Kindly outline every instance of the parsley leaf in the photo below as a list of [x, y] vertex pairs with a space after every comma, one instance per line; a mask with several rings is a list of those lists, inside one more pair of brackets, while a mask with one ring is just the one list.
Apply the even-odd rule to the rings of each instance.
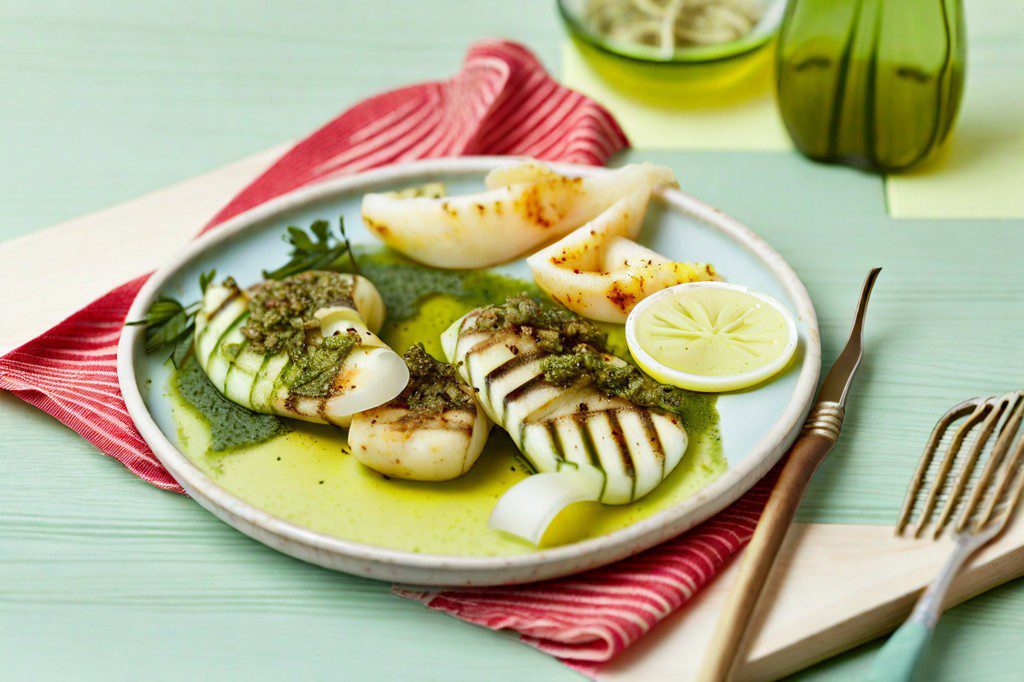
[[332, 233], [329, 222], [317, 219], [310, 227], [309, 233], [295, 226], [288, 227], [284, 239], [291, 247], [291, 261], [272, 271], [263, 271], [263, 276], [269, 279], [280, 280], [302, 272], [313, 270], [340, 271], [345, 270], [344, 259], [348, 258], [352, 271], [359, 272], [344, 227], [344, 218], [339, 218], [339, 237]]
[[[191, 350], [195, 326], [195, 316], [200, 309], [202, 302], [194, 302], [186, 306], [176, 299], [168, 296], [160, 296], [151, 305], [143, 319], [127, 322], [126, 326], [144, 326], [146, 334], [145, 350], [147, 354], [154, 354], [163, 351], [170, 351], [168, 359], [179, 368]], [[215, 269], [200, 274], [200, 286], [203, 293], [216, 276]]]

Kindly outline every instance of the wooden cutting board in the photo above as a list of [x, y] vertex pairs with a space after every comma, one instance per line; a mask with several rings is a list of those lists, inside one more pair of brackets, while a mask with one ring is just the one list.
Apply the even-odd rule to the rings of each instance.
[[[915, 597], [936, 572], [949, 551], [951, 541], [929, 542], [894, 538], [889, 526], [833, 524], [797, 524], [791, 531], [757, 617], [756, 634], [738, 674], [741, 679], [766, 679], [785, 675], [891, 630], [909, 611]], [[0, 244], [0, 288], [4, 318], [0, 331], [0, 352], [5, 352], [37, 335], [118, 284], [159, 266], [167, 255], [184, 245], [233, 194], [249, 182], [288, 146], [282, 145], [144, 197]], [[689, 679], [696, 671], [737, 565], [735, 561], [712, 585], [598, 675], [603, 680]], [[1024, 517], [1019, 515], [1003, 538], [976, 558], [951, 589], [950, 606], [1024, 573]], [[104, 254], [102, 266], [82, 254], [93, 254], [100, 243]]]
[[[736, 673], [739, 680], [774, 679], [799, 670], [894, 629], [908, 615], [918, 594], [937, 572], [952, 548], [952, 541], [947, 538], [937, 542], [896, 538], [888, 525], [796, 524], [788, 535], [756, 616], [751, 645]], [[738, 559], [688, 606], [673, 614], [659, 627], [599, 673], [601, 680], [690, 680], [700, 668], [700, 654], [710, 640], [718, 615], [738, 566]], [[1014, 578], [1024, 574], [1024, 515], [1019, 515], [1000, 541], [979, 554], [960, 575], [950, 592], [947, 608]]]

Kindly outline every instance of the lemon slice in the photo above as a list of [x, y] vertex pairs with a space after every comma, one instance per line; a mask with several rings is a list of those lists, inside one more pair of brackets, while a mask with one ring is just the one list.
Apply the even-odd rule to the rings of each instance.
[[798, 342], [796, 323], [790, 312], [775, 299], [742, 286], [720, 282], [701, 282], [677, 285], [663, 290], [645, 299], [632, 310], [626, 322], [626, 338], [629, 349], [638, 366], [658, 381], [694, 391], [719, 392], [741, 389], [760, 383], [782, 370], [794, 355]]

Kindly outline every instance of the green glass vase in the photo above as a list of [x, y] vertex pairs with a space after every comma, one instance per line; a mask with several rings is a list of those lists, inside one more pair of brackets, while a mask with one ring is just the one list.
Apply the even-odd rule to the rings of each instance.
[[777, 49], [777, 89], [781, 116], [797, 148], [811, 159], [849, 164], [881, 172], [902, 171], [922, 161], [942, 145], [953, 125], [962, 95], [966, 51], [961, 0], [790, 0], [781, 28]]

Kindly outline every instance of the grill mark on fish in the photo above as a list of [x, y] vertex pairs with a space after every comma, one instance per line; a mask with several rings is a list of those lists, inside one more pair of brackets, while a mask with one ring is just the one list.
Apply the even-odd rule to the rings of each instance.
[[[449, 431], [472, 435], [477, 414], [475, 409], [452, 408], [437, 414], [424, 414], [408, 408], [391, 408], [386, 406], [379, 408], [374, 408], [363, 414], [379, 420], [391, 428], [404, 431], [428, 430]], [[387, 416], [390, 409], [399, 412], [398, 416]]]
[[490, 371], [484, 378], [485, 384], [489, 386], [494, 381], [499, 380], [515, 370], [535, 360], [542, 358], [547, 354], [543, 351], [531, 351], [516, 355], [501, 365]]
[[663, 445], [649, 410], [643, 409], [637, 410], [648, 441], [656, 459], [658, 460], [661, 466], [661, 478], [664, 479], [666, 458]]
[[206, 359], [207, 366], [218, 352], [220, 352], [221, 347], [228, 335], [240, 327], [249, 318], [249, 312], [246, 310], [240, 314], [236, 320], [229, 325], [222, 333], [215, 344], [211, 352]]
[[[230, 377], [237, 367], [237, 357], [246, 350], [250, 343], [248, 339], [245, 339], [240, 345], [237, 353], [234, 359], [229, 359], [229, 366], [224, 378], [223, 387], [223, 391], [226, 395], [228, 388]], [[251, 387], [250, 389], [250, 396], [251, 394]]]
[[221, 314], [226, 307], [242, 295], [241, 290], [236, 289], [231, 293], [207, 316], [208, 323]]
[[577, 412], [572, 416], [580, 431], [583, 447], [591, 464], [601, 475], [602, 481], [599, 499], [603, 498], [607, 484], [607, 474], [601, 464], [597, 453], [597, 449], [591, 431], [591, 426], [595, 413], [589, 412]]
[[455, 360], [462, 363], [465, 368], [465, 379], [471, 384], [475, 383], [476, 379], [472, 370], [470, 363], [472, 356], [477, 353], [485, 351], [497, 342], [490, 336], [486, 336], [480, 341], [465, 349], [460, 353], [460, 348], [463, 344], [466, 338], [460, 335], [456, 342], [455, 355]]
[[631, 483], [630, 499], [635, 498], [636, 476], [634, 462], [626, 439], [623, 431], [619, 416], [619, 410], [616, 409], [607, 411], [607, 416], [611, 430], [611, 434], [617, 445], [626, 476], [630, 479]]
[[[561, 409], [575, 402], [580, 392], [586, 390], [586, 383], [577, 383], [564, 389], [561, 393], [554, 396], [543, 403], [535, 407], [525, 415], [524, 421], [531, 423], [540, 423], [549, 418], [558, 419], [563, 417], [549, 417]], [[546, 388], [554, 388], [545, 378], [544, 383]], [[543, 379], [543, 374], [536, 375]]]
[[519, 386], [509, 391], [502, 399], [502, 418], [503, 422], [509, 403], [519, 399], [525, 394], [530, 391], [536, 389], [537, 385], [544, 382], [543, 374], [538, 374], [528, 380]]
[[[493, 392], [493, 386], [495, 382], [515, 370], [527, 364], [531, 360], [526, 356], [529, 354], [522, 354], [511, 358], [491, 371], [483, 377], [483, 390], [492, 406], [495, 402]], [[504, 416], [507, 409], [507, 404], [504, 399], [502, 402], [502, 409], [501, 420], [504, 421]], [[534, 378], [541, 375], [537, 374]]]
[[552, 420], [548, 420], [544, 425], [547, 431], [553, 445], [553, 452], [556, 463], [556, 471], [560, 468], [561, 463], [567, 461], [563, 454], [565, 446], [561, 439], [560, 435], [556, 426]]
[[583, 449], [590, 463], [600, 469], [600, 463], [597, 458], [596, 451], [589, 426], [590, 422], [589, 413], [581, 412], [572, 414], [572, 418], [580, 432]]
[[[464, 357], [468, 360], [469, 357], [474, 354], [483, 352], [496, 345], [504, 343], [504, 339], [499, 334], [485, 334], [483, 339], [482, 339], [464, 352]], [[464, 335], [461, 339], [467, 339]]]
[[[597, 419], [607, 419], [608, 429], [607, 435], [602, 431], [602, 438], [610, 437], [613, 441], [604, 447], [618, 447], [618, 454], [606, 453], [620, 458], [622, 474], [630, 480], [629, 498], [634, 499], [637, 492], [637, 455], [649, 456], [646, 447], [661, 464], [661, 479], [664, 479], [667, 456], [665, 444], [659, 433], [651, 410], [614, 404], [590, 410], [584, 382], [566, 388], [562, 395], [524, 416], [518, 425], [508, 424], [510, 433], [518, 431], [517, 447], [522, 442], [528, 425], [534, 424], [546, 428], [556, 465], [590, 466], [602, 475], [600, 499], [605, 496], [609, 479], [601, 460], [603, 450], [598, 447], [597, 433], [593, 429], [600, 424]], [[520, 334], [490, 332], [472, 329], [474, 319], [467, 319], [462, 324], [456, 346], [456, 357], [461, 357], [468, 370], [469, 362], [473, 355], [483, 353], [500, 344], [509, 347], [522, 341], [528, 347], [487, 372], [482, 381], [486, 395], [491, 395], [497, 382], [548, 354]], [[579, 463], [568, 459], [565, 439], [557, 425], [558, 418], [545, 419], [543, 415], [553, 413], [552, 404], [557, 406], [578, 401], [581, 408], [566, 416], [567, 426], [577, 429], [582, 455]], [[539, 372], [508, 392], [499, 401], [491, 400], [492, 407], [502, 411], [497, 422], [504, 427], [510, 406], [547, 384], [543, 374]], [[622, 418], [630, 418], [628, 413], [635, 413], [643, 433], [629, 436], [646, 438], [647, 446], [637, 443], [639, 451], [634, 453]], [[469, 349], [459, 354], [460, 347]], [[631, 425], [632, 431], [640, 431]]]
[[260, 367], [257, 371], [254, 379], [250, 388], [248, 400], [250, 406], [257, 409], [262, 409], [265, 407], [261, 405], [255, 405], [253, 400], [256, 387], [265, 377], [265, 375], [268, 370], [268, 366], [274, 356], [270, 354], [265, 354]]

